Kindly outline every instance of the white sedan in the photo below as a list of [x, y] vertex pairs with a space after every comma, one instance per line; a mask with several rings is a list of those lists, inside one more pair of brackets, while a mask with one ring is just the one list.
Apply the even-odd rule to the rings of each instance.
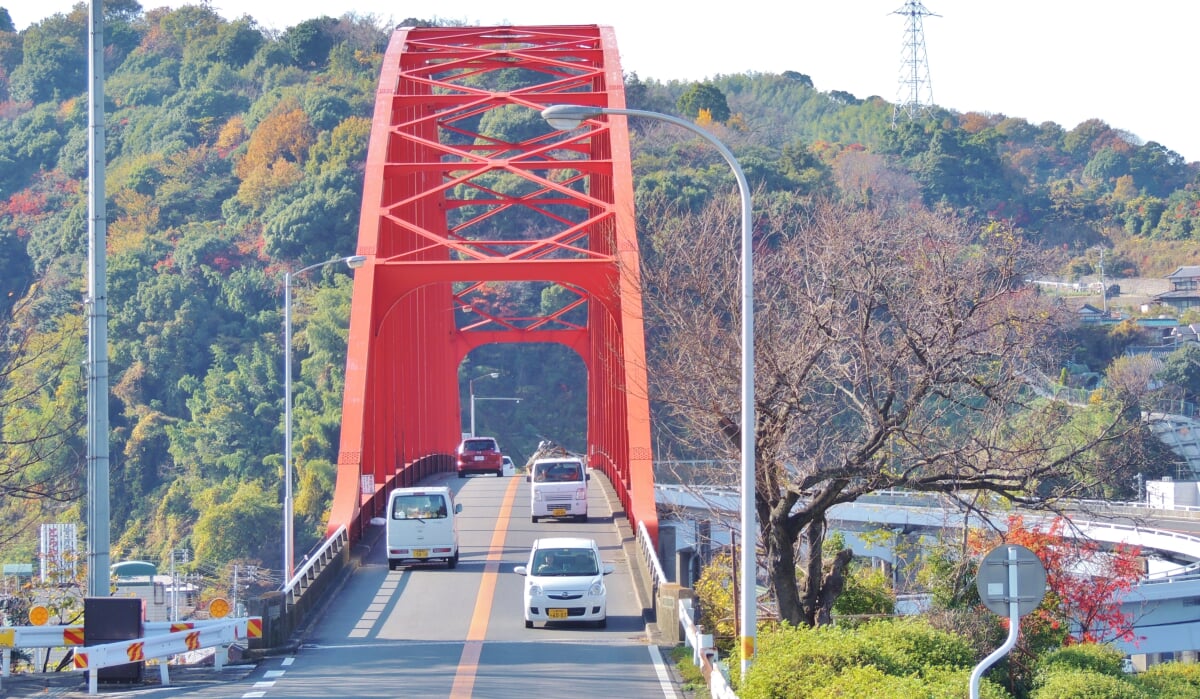
[[524, 618], [526, 628], [532, 628], [535, 622], [574, 621], [592, 622], [602, 629], [607, 625], [606, 590], [603, 578], [614, 571], [614, 564], [602, 562], [596, 541], [584, 538], [543, 538], [535, 541], [526, 565], [515, 567], [514, 572], [525, 576], [524, 595]]

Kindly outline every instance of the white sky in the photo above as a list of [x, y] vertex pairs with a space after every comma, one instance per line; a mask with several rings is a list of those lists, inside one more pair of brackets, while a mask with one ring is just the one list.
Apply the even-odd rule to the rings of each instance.
[[[1023, 118], [1035, 124], [1051, 120], [1068, 129], [1096, 117], [1145, 141], [1156, 141], [1192, 161], [1200, 160], [1200, 100], [1195, 85], [1200, 66], [1200, 4], [1191, 0], [1090, 0], [1081, 3], [1062, 0], [923, 0], [926, 9], [938, 15], [923, 18], [934, 103], [959, 112], [978, 111]], [[600, 24], [614, 27], [624, 71], [663, 81], [675, 79], [699, 80], [720, 74], [795, 71], [809, 75], [819, 91], [842, 90], [861, 98], [877, 94], [892, 103], [901, 99], [901, 77], [908, 74], [902, 60], [907, 40], [907, 19], [894, 13], [905, 5], [904, 0], [741, 0], [725, 3], [682, 3], [659, 0], [597, 0], [574, 2], [559, 0], [452, 0], [442, 3], [406, 3], [360, 0], [335, 3], [313, 0], [212, 0], [210, 6], [227, 19], [249, 14], [264, 28], [280, 30], [322, 15], [372, 15], [389, 25], [410, 17], [464, 20], [472, 24]], [[2, 0], [18, 29], [76, 5], [75, 0]], [[144, 9], [189, 4], [175, 0], [142, 0]]]

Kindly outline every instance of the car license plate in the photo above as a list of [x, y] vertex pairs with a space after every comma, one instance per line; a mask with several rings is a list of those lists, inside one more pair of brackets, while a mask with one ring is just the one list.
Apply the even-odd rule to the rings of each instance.
[[474, 461], [483, 461], [483, 457], [484, 456], [480, 455], [478, 456], [474, 456], [470, 458]]
[[562, 508], [553, 508], [552, 515], [556, 517], [561, 517], [566, 515], [566, 509]]
[[413, 549], [413, 557], [420, 559], [427, 558], [429, 555], [429, 549]]
[[568, 619], [568, 610], [563, 608], [551, 608], [547, 610], [547, 615], [549, 619]]

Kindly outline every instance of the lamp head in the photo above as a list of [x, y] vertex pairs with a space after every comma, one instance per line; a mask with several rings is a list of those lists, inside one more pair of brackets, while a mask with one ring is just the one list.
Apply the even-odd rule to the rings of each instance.
[[344, 258], [344, 261], [350, 269], [358, 269], [364, 265], [368, 257], [361, 255], [355, 255]]
[[541, 111], [541, 115], [551, 127], [560, 130], [570, 130], [578, 127], [583, 120], [603, 114], [604, 108], [579, 105], [560, 104], [547, 107]]

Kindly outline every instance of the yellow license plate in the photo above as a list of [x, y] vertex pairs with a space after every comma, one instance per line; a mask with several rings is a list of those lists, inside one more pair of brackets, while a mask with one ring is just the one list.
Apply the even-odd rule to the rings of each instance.
[[413, 558], [427, 558], [429, 555], [429, 549], [415, 549], [413, 552]]
[[556, 508], [552, 510], [552, 515], [556, 517], [561, 517], [566, 515], [566, 510], [563, 508]]
[[547, 609], [547, 615], [549, 619], [568, 619], [568, 609], [551, 609]]

